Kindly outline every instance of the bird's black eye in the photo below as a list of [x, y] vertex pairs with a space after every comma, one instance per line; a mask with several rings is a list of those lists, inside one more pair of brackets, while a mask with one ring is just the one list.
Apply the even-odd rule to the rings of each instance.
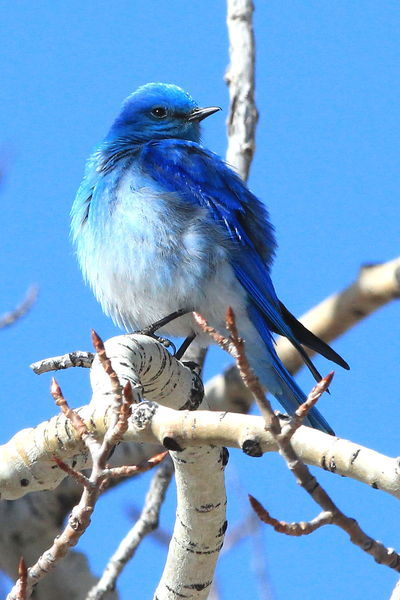
[[164, 118], [167, 116], [167, 112], [166, 108], [159, 106], [161, 107], [155, 107], [155, 108], [151, 110], [151, 115], [159, 119]]

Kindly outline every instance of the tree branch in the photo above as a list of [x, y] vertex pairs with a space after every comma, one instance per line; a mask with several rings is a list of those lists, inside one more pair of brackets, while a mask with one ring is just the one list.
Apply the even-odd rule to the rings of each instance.
[[[187, 397], [191, 395], [192, 372], [173, 358], [161, 344], [150, 338], [132, 335], [113, 338], [104, 344], [109, 348], [112, 362], [121, 382], [131, 381], [137, 384], [138, 378], [133, 369], [142, 367], [142, 384], [145, 396], [150, 400], [160, 397], [167, 407], [146, 402], [134, 406], [128, 429], [123, 436], [123, 440], [159, 444], [166, 438], [172, 437], [182, 448], [202, 445], [240, 447], [247, 455], [260, 456], [263, 452], [276, 451], [277, 446], [270, 434], [264, 430], [264, 423], [260, 417], [240, 414], [202, 410], [195, 412], [170, 409], [167, 405], [179, 408], [187, 404]], [[90, 463], [87, 453], [75, 432], [63, 415], [58, 415], [34, 428], [23, 430], [15, 435], [8, 443], [0, 447], [0, 493], [3, 500], [21, 497], [33, 490], [54, 489], [66, 475], [59, 469], [54, 469], [53, 456], [57, 456], [75, 469], [87, 467]], [[291, 438], [295, 449], [306, 463], [361, 481], [372, 487], [381, 489], [400, 498], [400, 464], [398, 459], [388, 457], [352, 442], [328, 435], [302, 425]], [[92, 366], [91, 377], [93, 397], [89, 405], [76, 410], [88, 426], [101, 439], [111, 415], [105, 411], [111, 392], [110, 383], [97, 359]], [[150, 420], [146, 415], [146, 410], [151, 407], [154, 414]], [[127, 353], [133, 361], [132, 367], [127, 363]], [[122, 357], [116, 357], [116, 348], [121, 350]]]
[[42, 373], [65, 369], [73, 367], [79, 367], [90, 368], [94, 358], [94, 353], [83, 351], [75, 351], [66, 354], [41, 360], [31, 364], [30, 367], [35, 374], [42, 374]]
[[225, 75], [225, 80], [228, 86], [230, 99], [229, 115], [227, 120], [228, 136], [228, 145], [226, 156], [227, 163], [234, 168], [246, 182], [255, 149], [255, 131], [258, 118], [258, 114], [254, 99], [255, 79], [255, 45], [252, 22], [254, 8], [252, 0], [228, 0], [227, 7], [227, 24], [229, 39], [230, 64]]
[[224, 469], [227, 462], [227, 454], [225, 449], [208, 446], [182, 449], [171, 452], [175, 467], [175, 476], [177, 488], [177, 513], [166, 564], [153, 600], [169, 600], [173, 598], [183, 598], [201, 600], [208, 598], [216, 564], [223, 541], [227, 525], [226, 518], [226, 500], [224, 480]]
[[38, 288], [35, 286], [31, 286], [27, 291], [24, 300], [14, 309], [0, 316], [0, 329], [13, 325], [17, 321], [27, 314], [32, 307], [35, 302], [37, 298], [38, 292]]

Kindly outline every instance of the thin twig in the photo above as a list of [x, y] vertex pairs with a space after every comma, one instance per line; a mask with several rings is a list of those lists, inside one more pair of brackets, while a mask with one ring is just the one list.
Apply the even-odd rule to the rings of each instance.
[[286, 436], [289, 441], [295, 432], [303, 423], [309, 412], [318, 401], [322, 394], [328, 390], [335, 372], [331, 372], [320, 380], [312, 389], [305, 400], [297, 409], [286, 427], [283, 428], [282, 433], [283, 438]]
[[145, 465], [126, 465], [118, 467], [108, 468], [105, 469], [104, 472], [108, 480], [116, 479], [128, 478], [139, 473], [143, 473], [153, 468], [161, 463], [165, 459], [168, 454], [168, 451], [164, 451], [160, 453], [155, 455], [147, 460]]
[[23, 557], [21, 557], [19, 563], [18, 569], [19, 583], [19, 588], [17, 594], [17, 600], [26, 600], [27, 596], [27, 578], [28, 574], [26, 565]]
[[93, 329], [92, 331], [92, 342], [101, 363], [105, 371], [108, 375], [112, 384], [115, 401], [119, 404], [122, 398], [122, 388], [117, 375], [106, 353], [103, 341]]
[[38, 286], [31, 286], [27, 291], [24, 299], [15, 309], [0, 316], [0, 329], [13, 325], [17, 321], [27, 314], [32, 307], [35, 302], [37, 298], [38, 292]]
[[54, 455], [53, 459], [57, 466], [69, 475], [79, 484], [83, 487], [91, 487], [91, 484], [89, 480], [85, 475], [78, 471], [77, 471], [60, 459]]
[[67, 354], [48, 358], [33, 363], [29, 366], [35, 374], [41, 374], [47, 372], [65, 369], [73, 367], [91, 368], [95, 354], [90, 352], [82, 351], [75, 351]]
[[329, 512], [322, 512], [315, 518], [307, 522], [296, 522], [288, 523], [284, 521], [279, 521], [270, 515], [270, 514], [261, 503], [249, 494], [249, 500], [252, 507], [261, 521], [272, 526], [277, 532], [296, 537], [310, 534], [321, 526], [332, 523], [332, 514]]

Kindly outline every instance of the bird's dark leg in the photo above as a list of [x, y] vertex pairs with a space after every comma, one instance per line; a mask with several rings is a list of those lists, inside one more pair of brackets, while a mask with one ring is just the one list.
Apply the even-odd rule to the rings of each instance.
[[144, 335], [151, 335], [172, 321], [192, 311], [185, 309], [180, 309], [168, 315], [159, 320], [145, 328], [137, 332]]
[[180, 360], [195, 338], [197, 334], [193, 333], [186, 337], [186, 338], [176, 352], [175, 351], [174, 357], [178, 360]]
[[[160, 336], [156, 335], [155, 332], [169, 323], [174, 320], [192, 311], [183, 309], [179, 309], [150, 325], [142, 330], [135, 332], [136, 333], [146, 335], [154, 338], [161, 343], [166, 347], [173, 346], [176, 352], [174, 344], [169, 340]], [[185, 345], [186, 339], [184, 343]]]

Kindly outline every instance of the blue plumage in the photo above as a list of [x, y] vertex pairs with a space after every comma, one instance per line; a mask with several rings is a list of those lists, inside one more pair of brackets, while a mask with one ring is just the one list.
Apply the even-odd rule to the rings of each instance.
[[[90, 158], [73, 206], [71, 231], [83, 273], [104, 309], [119, 325], [131, 330], [143, 328], [179, 309], [196, 310], [205, 316], [211, 325], [223, 331], [225, 310], [229, 304], [236, 313], [240, 333], [245, 338], [249, 360], [262, 382], [291, 413], [306, 397], [277, 357], [271, 331], [285, 335], [304, 356], [315, 376], [317, 372], [305, 355], [302, 342], [348, 369], [347, 364], [329, 347], [298, 323], [277, 298], [270, 276], [270, 267], [275, 248], [274, 233], [264, 206], [248, 189], [238, 176], [216, 155], [200, 145], [200, 121], [217, 110], [216, 106], [201, 110], [188, 94], [176, 86], [164, 84], [147, 84], [128, 97], [105, 139]], [[163, 332], [170, 335], [189, 335], [196, 332], [199, 344], [208, 344], [210, 340], [198, 328], [191, 315], [186, 315], [170, 323]], [[312, 426], [333, 433], [329, 426], [317, 410], [313, 408], [308, 421]]]

